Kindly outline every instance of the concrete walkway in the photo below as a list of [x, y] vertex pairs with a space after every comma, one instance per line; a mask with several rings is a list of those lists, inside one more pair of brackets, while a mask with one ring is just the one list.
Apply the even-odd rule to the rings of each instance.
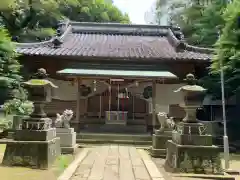
[[[157, 169], [152, 161], [146, 160], [146, 154], [145, 158], [141, 155], [142, 153], [138, 151], [135, 147], [127, 146], [109, 145], [104, 146], [100, 146], [94, 147], [82, 162], [81, 162], [71, 180], [164, 180], [159, 172], [153, 172], [155, 176], [151, 176], [152, 170], [148, 171], [148, 165], [152, 169]], [[145, 161], [148, 163], [145, 166]]]

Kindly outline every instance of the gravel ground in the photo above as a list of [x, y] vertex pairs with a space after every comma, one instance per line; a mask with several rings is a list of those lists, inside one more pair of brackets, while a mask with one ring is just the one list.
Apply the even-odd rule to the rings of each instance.
[[[152, 159], [155, 163], [159, 170], [163, 175], [166, 180], [203, 180], [203, 178], [199, 178], [183, 177], [177, 177], [177, 174], [170, 173], [165, 171], [164, 167], [163, 167], [165, 160], [166, 159], [156, 158], [152, 158]], [[231, 154], [230, 169], [231, 169], [235, 170], [240, 171], [240, 155], [235, 155]], [[235, 175], [235, 180], [240, 180], [240, 175], [236, 176]], [[222, 165], [224, 163], [223, 159], [222, 161]], [[205, 178], [204, 178], [205, 180], [207, 179]]]

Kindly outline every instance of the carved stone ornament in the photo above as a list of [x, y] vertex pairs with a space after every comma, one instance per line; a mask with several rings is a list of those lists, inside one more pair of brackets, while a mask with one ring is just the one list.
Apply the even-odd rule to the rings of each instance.
[[162, 133], [166, 130], [173, 130], [173, 129], [175, 125], [175, 121], [174, 123], [173, 118], [170, 118], [166, 115], [168, 114], [164, 112], [160, 112], [157, 114], [157, 118], [159, 122], [160, 126], [161, 127], [157, 130], [155, 130], [155, 133]]
[[70, 128], [70, 123], [68, 122], [72, 119], [73, 115], [73, 111], [71, 110], [66, 109], [63, 113], [62, 115], [58, 114], [58, 113], [56, 114], [57, 116], [55, 123], [55, 126], [59, 128]]

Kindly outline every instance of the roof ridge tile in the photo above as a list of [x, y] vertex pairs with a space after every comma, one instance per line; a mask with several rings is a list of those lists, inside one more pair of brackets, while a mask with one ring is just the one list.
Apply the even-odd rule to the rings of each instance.
[[187, 43], [186, 43], [184, 39], [179, 39], [176, 37], [171, 29], [169, 29], [168, 32], [167, 39], [172, 46], [174, 47], [177, 52], [189, 51], [194, 52], [209, 54], [213, 54], [214, 53], [214, 49], [210, 48], [197, 47], [197, 46], [190, 45]]
[[72, 31], [72, 27], [73, 26], [69, 25], [64, 32], [60, 37], [56, 36], [54, 36], [49, 40], [38, 42], [24, 43], [14, 42], [14, 44], [15, 44], [17, 48], [33, 48], [43, 46], [54, 46], [54, 41], [55, 43], [57, 38], [60, 41], [64, 41], [65, 37]]
[[[213, 50], [206, 48], [201, 48], [189, 45], [185, 42], [179, 29], [175, 29], [169, 26], [165, 26], [161, 29], [154, 28], [161, 26], [137, 25], [123, 25], [117, 24], [118, 28], [116, 28], [116, 24], [113, 25], [109, 23], [111, 27], [107, 30], [102, 27], [107, 24], [106, 23], [85, 23], [85, 26], [76, 26], [83, 23], [73, 22], [61, 23], [63, 32], [61, 36], [57, 36], [58, 40], [54, 37], [50, 40], [42, 42], [32, 43], [16, 43], [17, 47], [17, 52], [28, 55], [62, 56], [66, 56], [71, 57], [78, 56], [93, 58], [99, 57], [126, 59], [166, 59], [211, 60]], [[55, 41], [58, 46], [53, 46]], [[95, 27], [90, 27], [91, 24], [94, 24]], [[81, 30], [77, 30], [78, 27]]]

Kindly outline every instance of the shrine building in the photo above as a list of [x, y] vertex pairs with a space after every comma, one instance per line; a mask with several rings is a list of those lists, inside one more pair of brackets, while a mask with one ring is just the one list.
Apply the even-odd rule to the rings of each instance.
[[16, 43], [18, 53], [23, 54], [20, 58], [20, 63], [24, 65], [24, 74], [28, 76], [40, 68], [45, 68], [49, 75], [49, 79], [59, 87], [53, 93], [53, 100], [47, 105], [45, 109], [49, 116], [53, 117], [67, 109], [73, 109], [75, 116], [71, 123], [81, 125], [82, 129], [89, 129], [113, 124], [117, 126], [126, 126], [130, 129], [137, 129], [144, 132], [149, 128], [157, 124], [156, 116], [151, 115], [160, 112], [167, 112], [171, 116], [178, 118], [182, 118], [184, 113], [180, 106], [183, 101], [182, 96], [173, 91], [183, 85], [183, 80], [187, 73], [192, 73], [198, 78], [203, 77], [207, 72], [207, 67], [209, 66], [212, 53], [210, 49], [195, 47], [187, 44], [179, 28], [170, 26], [103, 23], [71, 22], [60, 23], [56, 36], [49, 40], [41, 42], [31, 43]]

